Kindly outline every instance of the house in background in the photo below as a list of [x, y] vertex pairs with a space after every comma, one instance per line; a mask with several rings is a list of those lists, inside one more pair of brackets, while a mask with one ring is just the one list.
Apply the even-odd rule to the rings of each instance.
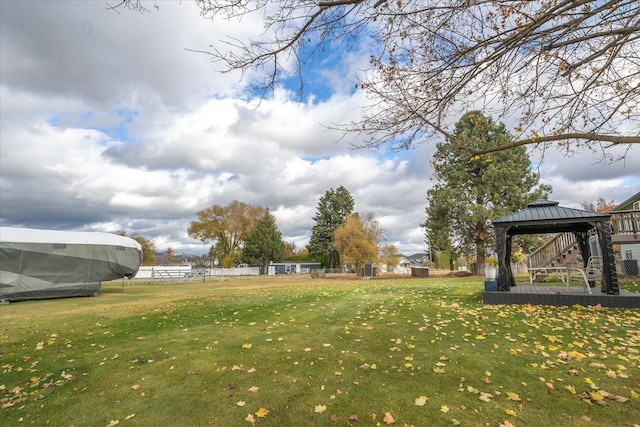
[[400, 263], [408, 267], [415, 266], [424, 266], [428, 258], [427, 254], [423, 253], [418, 253], [408, 256], [402, 256]]
[[621, 258], [620, 264], [618, 271], [623, 274], [629, 276], [640, 276], [640, 191], [633, 196], [617, 205], [611, 212], [612, 239], [614, 244], [619, 245]]
[[411, 274], [411, 267], [420, 267], [426, 265], [428, 257], [425, 253], [417, 253], [409, 256], [401, 255], [398, 265], [393, 268], [393, 273], [406, 275], [407, 274]]

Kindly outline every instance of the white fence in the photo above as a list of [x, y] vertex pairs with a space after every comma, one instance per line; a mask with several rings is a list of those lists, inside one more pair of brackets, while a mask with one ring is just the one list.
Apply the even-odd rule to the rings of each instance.
[[213, 267], [202, 270], [193, 270], [191, 266], [160, 266], [141, 266], [138, 271], [134, 279], [142, 279], [154, 281], [163, 281], [169, 283], [179, 283], [197, 281], [197, 277], [202, 280], [209, 276], [215, 277], [250, 276], [258, 276], [260, 273], [260, 267], [217, 268]]

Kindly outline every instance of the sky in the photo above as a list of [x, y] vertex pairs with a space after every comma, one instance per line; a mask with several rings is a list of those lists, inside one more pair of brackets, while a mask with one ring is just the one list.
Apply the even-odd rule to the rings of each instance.
[[[426, 191], [434, 184], [430, 162], [437, 140], [426, 142], [409, 151], [355, 150], [338, 135], [326, 130], [325, 124], [356, 120], [364, 101], [361, 92], [354, 92], [350, 74], [369, 59], [365, 54], [339, 52], [305, 74], [305, 97], [299, 102], [295, 87], [282, 87], [262, 101], [247, 95], [246, 86], [252, 75], [220, 74], [208, 55], [201, 53], [230, 35], [243, 39], [261, 34], [262, 22], [212, 21], [201, 17], [193, 1], [161, 2], [147, 14], [107, 10], [107, 2], [97, 1], [0, 1], [0, 225], [63, 230], [137, 233], [154, 242], [157, 250], [200, 255], [211, 245], [189, 238], [186, 230], [198, 211], [214, 205], [225, 206], [235, 200], [269, 208], [285, 241], [294, 242], [299, 250], [308, 243], [319, 198], [329, 189], [345, 186], [355, 200], [355, 212], [373, 213], [386, 232], [386, 244], [394, 244], [405, 256], [427, 251], [421, 222], [425, 222]], [[604, 199], [620, 203], [640, 190], [640, 146], [629, 149], [624, 162], [604, 163], [592, 152], [579, 152], [568, 158], [559, 152], [531, 153], [533, 166], [553, 189], [550, 199], [569, 207], [580, 208], [580, 202]]]

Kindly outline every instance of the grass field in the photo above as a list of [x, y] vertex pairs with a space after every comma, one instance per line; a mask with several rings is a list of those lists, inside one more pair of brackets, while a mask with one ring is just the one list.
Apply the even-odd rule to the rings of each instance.
[[74, 426], [359, 426], [634, 426], [640, 424], [640, 311], [586, 307], [483, 306], [481, 278], [367, 280], [288, 278], [252, 278], [189, 284], [107, 283], [98, 297], [35, 301], [0, 305], [1, 425]]

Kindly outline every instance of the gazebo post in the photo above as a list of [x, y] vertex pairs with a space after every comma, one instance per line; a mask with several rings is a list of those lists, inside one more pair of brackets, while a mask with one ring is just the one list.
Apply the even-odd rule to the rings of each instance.
[[513, 279], [510, 268], [511, 238], [508, 234], [508, 227], [495, 227], [494, 229], [496, 236], [496, 250], [498, 261], [497, 291], [510, 291], [510, 288], [513, 284]]
[[618, 295], [619, 291], [617, 275], [611, 235], [611, 227], [609, 221], [603, 221], [595, 228], [598, 234], [601, 253], [603, 257], [602, 268], [601, 292]]

